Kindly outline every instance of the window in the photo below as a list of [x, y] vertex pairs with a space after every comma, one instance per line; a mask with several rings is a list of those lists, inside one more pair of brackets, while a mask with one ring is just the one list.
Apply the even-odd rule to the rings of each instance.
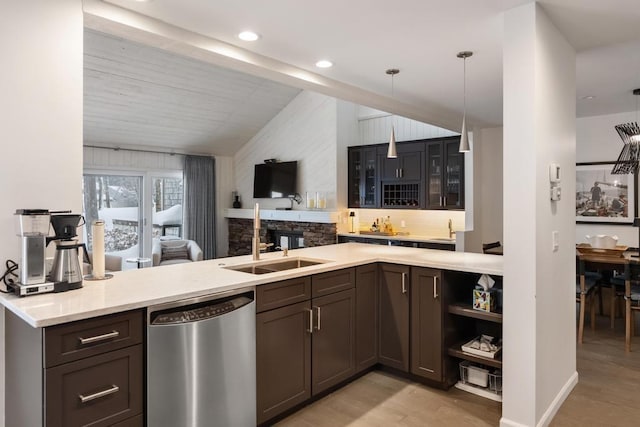
[[[107, 254], [120, 256], [125, 261], [129, 258], [151, 258], [152, 239], [174, 239], [183, 237], [183, 180], [181, 172], [148, 174], [144, 173], [136, 174], [113, 171], [87, 172], [83, 176], [83, 190], [84, 212], [87, 225], [85, 229], [85, 239], [88, 250], [92, 251], [92, 234], [91, 225], [94, 220], [101, 219], [105, 221], [105, 250]], [[123, 262], [122, 269], [136, 268], [138, 263], [130, 262]]]

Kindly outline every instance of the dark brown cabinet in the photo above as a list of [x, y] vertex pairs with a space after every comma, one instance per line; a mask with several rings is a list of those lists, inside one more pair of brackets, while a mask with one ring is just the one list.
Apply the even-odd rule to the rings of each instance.
[[443, 378], [442, 362], [443, 358], [442, 328], [443, 322], [442, 297], [442, 274], [440, 270], [412, 267], [411, 272], [411, 373], [415, 374], [434, 381], [441, 382]]
[[355, 298], [356, 300], [355, 317], [356, 321], [356, 371], [360, 372], [375, 365], [378, 361], [378, 268], [376, 264], [372, 264], [356, 267], [356, 276], [355, 280], [356, 292]]
[[386, 181], [419, 181], [422, 177], [422, 170], [424, 163], [424, 155], [425, 149], [424, 142], [403, 142], [397, 144], [397, 158], [386, 158], [386, 150], [380, 150], [379, 154], [381, 167], [381, 180]]
[[397, 145], [398, 158], [388, 159], [385, 153], [379, 154], [381, 189], [380, 208], [424, 208], [424, 181], [423, 177], [424, 163], [424, 153], [425, 147], [424, 142], [404, 142]]
[[311, 307], [310, 300], [257, 314], [256, 322], [257, 398], [257, 419], [259, 424], [306, 400], [311, 397]]
[[348, 207], [353, 208], [390, 208], [413, 209], [464, 209], [464, 154], [458, 152], [460, 137], [451, 137], [397, 142], [397, 158], [390, 159], [386, 157], [388, 143], [373, 145], [352, 147], [348, 147]]
[[312, 394], [315, 395], [351, 377], [355, 372], [355, 294], [354, 289], [347, 290], [312, 299], [312, 307], [315, 313], [312, 340]]
[[378, 188], [379, 184], [377, 160], [377, 146], [363, 146], [361, 147], [349, 147], [348, 152], [348, 207], [355, 208], [374, 207], [378, 206]]
[[144, 371], [143, 348], [144, 318], [141, 310], [127, 312], [84, 320], [43, 328], [33, 328], [11, 313], [6, 312], [6, 385], [7, 397], [6, 425], [39, 425], [72, 427], [77, 426], [141, 426], [143, 421]]
[[379, 266], [379, 333], [378, 338], [379, 348], [378, 357], [381, 364], [408, 372], [409, 368], [409, 315], [410, 267], [384, 263]]
[[[257, 369], [257, 416], [259, 424], [263, 423], [319, 393], [352, 376], [355, 372], [355, 269], [351, 268], [259, 286], [257, 292], [256, 345]], [[296, 301], [296, 303], [287, 305], [287, 301]]]
[[454, 137], [427, 142], [426, 147], [426, 209], [464, 209], [464, 153], [458, 152], [459, 146], [459, 137]]

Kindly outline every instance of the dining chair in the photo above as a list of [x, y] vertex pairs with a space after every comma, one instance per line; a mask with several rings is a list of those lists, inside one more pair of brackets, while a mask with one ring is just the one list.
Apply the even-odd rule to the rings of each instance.
[[482, 245], [483, 253], [487, 254], [487, 253], [491, 254], [493, 252], [489, 251], [492, 249], [501, 248], [501, 246], [502, 246], [500, 241], [495, 241], [497, 242], [487, 243], [483, 243]]
[[631, 338], [635, 335], [635, 316], [636, 312], [640, 311], [640, 284], [632, 284], [629, 281], [625, 286], [625, 305], [626, 309], [625, 322], [625, 350], [630, 351]]
[[595, 306], [596, 298], [600, 293], [600, 284], [602, 276], [596, 272], [585, 272], [583, 263], [580, 267], [581, 269], [576, 284], [576, 302], [579, 303], [578, 336], [578, 343], [582, 344], [583, 342], [586, 305], [589, 304], [591, 329], [595, 331], [595, 317], [596, 313]]

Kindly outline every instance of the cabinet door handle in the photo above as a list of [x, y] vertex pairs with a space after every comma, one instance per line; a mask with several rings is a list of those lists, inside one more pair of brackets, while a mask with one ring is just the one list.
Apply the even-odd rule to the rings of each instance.
[[399, 170], [400, 178], [403, 178], [404, 174], [403, 168], [400, 168]]
[[313, 332], [313, 310], [311, 309], [305, 309], [308, 311], [309, 315], [309, 328], [306, 330], [307, 332], [312, 334]]
[[398, 169], [395, 169], [395, 174], [396, 178], [399, 178], [399, 174]]
[[445, 195], [443, 198], [444, 203], [443, 201], [443, 206], [446, 206], [447, 204], [447, 199]]
[[437, 278], [435, 275], [433, 278], [433, 298], [436, 299], [437, 299], [439, 295], [438, 296], [437, 287]]
[[402, 293], [405, 294], [407, 293], [406, 284], [406, 272], [402, 272]]
[[440, 195], [439, 206], [443, 206], [443, 197], [441, 196]]
[[107, 340], [118, 337], [121, 333], [119, 331], [113, 330], [113, 331], [108, 333], [87, 338], [80, 337], [78, 338], [79, 340], [81, 345], [85, 345], [94, 343]]
[[116, 385], [112, 385], [111, 387], [102, 391], [98, 392], [88, 395], [79, 394], [78, 397], [82, 403], [86, 403], [91, 401], [97, 399], [116, 393], [121, 389]]
[[321, 308], [318, 306], [316, 306], [317, 314], [317, 321], [316, 330], [320, 331], [321, 329]]

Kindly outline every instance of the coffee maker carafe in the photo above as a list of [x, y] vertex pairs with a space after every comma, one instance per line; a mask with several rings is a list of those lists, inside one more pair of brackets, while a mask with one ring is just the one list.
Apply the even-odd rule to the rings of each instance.
[[52, 215], [50, 220], [54, 230], [55, 236], [47, 238], [47, 242], [56, 241], [56, 249], [51, 271], [48, 279], [55, 282], [56, 293], [57, 292], [81, 288], [83, 283], [82, 268], [79, 261], [79, 249], [82, 248], [86, 257], [86, 247], [84, 243], [78, 243], [76, 238], [77, 234], [76, 228], [85, 223], [83, 215], [73, 214], [62, 214], [58, 215]]

